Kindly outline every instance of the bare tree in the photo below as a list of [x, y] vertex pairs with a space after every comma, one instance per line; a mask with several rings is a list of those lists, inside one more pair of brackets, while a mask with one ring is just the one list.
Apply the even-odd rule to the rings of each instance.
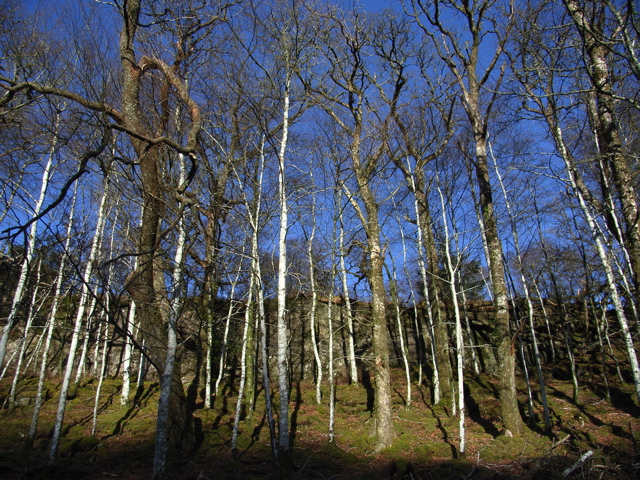
[[[341, 187], [344, 191], [361, 224], [366, 236], [367, 271], [366, 275], [371, 292], [371, 312], [373, 328], [372, 336], [375, 380], [374, 417], [374, 429], [378, 450], [392, 443], [396, 435], [392, 417], [388, 334], [386, 322], [386, 292], [383, 275], [384, 253], [381, 238], [379, 213], [380, 203], [373, 180], [387, 149], [385, 141], [375, 142], [369, 134], [369, 128], [375, 128], [378, 136], [385, 139], [388, 120], [378, 120], [369, 109], [371, 99], [367, 98], [372, 76], [365, 61], [366, 52], [371, 46], [371, 37], [367, 27], [368, 19], [354, 11], [350, 16], [340, 17], [336, 14], [329, 15], [332, 25], [330, 34], [335, 35], [333, 41], [328, 44], [326, 54], [330, 63], [327, 78], [307, 85], [313, 92], [317, 104], [337, 125], [348, 141], [349, 166], [354, 182], [350, 186], [347, 178], [340, 178]], [[398, 84], [398, 90], [394, 93], [399, 95], [402, 84]]]
[[[504, 11], [496, 0], [486, 0], [470, 2], [446, 1], [424, 2], [420, 0], [411, 0], [411, 14], [455, 78], [474, 138], [475, 152], [471, 160], [475, 169], [479, 206], [482, 222], [481, 227], [486, 245], [495, 309], [495, 321], [498, 338], [498, 350], [500, 385], [500, 400], [505, 430], [517, 435], [524, 433], [524, 425], [518, 409], [515, 375], [515, 340], [510, 333], [507, 291], [501, 241], [499, 234], [487, 159], [487, 145], [491, 112], [495, 104], [505, 68], [503, 49], [514, 18], [511, 5], [506, 5]], [[457, 18], [464, 27], [459, 32], [451, 29], [443, 19], [444, 12]], [[480, 63], [480, 49], [488, 60]], [[489, 35], [493, 36], [493, 47], [488, 47]], [[499, 37], [495, 32], [503, 32]]]

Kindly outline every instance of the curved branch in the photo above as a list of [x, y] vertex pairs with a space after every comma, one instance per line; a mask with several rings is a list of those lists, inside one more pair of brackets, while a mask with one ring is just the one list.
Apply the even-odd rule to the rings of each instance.
[[6, 93], [0, 101], [0, 107], [4, 107], [18, 92], [23, 91], [29, 92], [34, 91], [41, 94], [49, 95], [53, 95], [73, 101], [84, 107], [97, 112], [101, 112], [107, 115], [119, 124], [123, 123], [123, 116], [119, 111], [107, 104], [102, 102], [91, 101], [85, 98], [81, 95], [64, 89], [49, 85], [44, 85], [34, 82], [27, 81], [21, 82], [16, 82], [4, 77], [0, 77], [0, 88], [6, 89]]
[[94, 158], [101, 154], [107, 146], [111, 137], [109, 130], [105, 130], [102, 140], [98, 147], [85, 153], [80, 159], [78, 169], [65, 183], [62, 187], [56, 199], [45, 208], [38, 214], [22, 225], [8, 228], [2, 231], [3, 238], [14, 237], [26, 231], [31, 224], [38, 221], [46, 215], [63, 201], [68, 191], [75, 181], [88, 171], [86, 167], [90, 159]]

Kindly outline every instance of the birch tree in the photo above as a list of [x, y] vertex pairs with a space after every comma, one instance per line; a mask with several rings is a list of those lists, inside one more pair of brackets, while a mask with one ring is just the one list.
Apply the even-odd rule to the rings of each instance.
[[369, 124], [371, 114], [367, 96], [371, 82], [365, 58], [367, 49], [371, 46], [370, 34], [365, 27], [367, 20], [354, 11], [350, 17], [344, 18], [331, 15], [333, 41], [329, 42], [326, 53], [330, 63], [327, 79], [306, 83], [313, 92], [316, 102], [335, 123], [348, 141], [349, 165], [355, 185], [350, 186], [345, 178], [338, 179], [366, 234], [367, 279], [371, 292], [372, 340], [375, 378], [374, 423], [373, 428], [377, 443], [376, 450], [380, 450], [392, 443], [396, 435], [392, 417], [388, 334], [386, 322], [386, 292], [383, 276], [384, 253], [381, 241], [379, 212], [380, 204], [373, 181], [375, 173], [386, 151], [385, 142], [372, 143], [367, 128], [375, 128], [383, 138], [386, 134], [387, 121], [383, 120], [379, 123]]
[[38, 220], [42, 211], [51, 179], [58, 142], [57, 131], [59, 127], [60, 115], [56, 116], [54, 130], [54, 134], [51, 140], [51, 146], [45, 156], [46, 160], [43, 170], [39, 194], [34, 206], [28, 236], [28, 241], [25, 247], [25, 252], [24, 257], [21, 263], [20, 272], [16, 288], [14, 292], [11, 308], [0, 338], [0, 368], [4, 367], [4, 360], [6, 353], [7, 345], [10, 333], [17, 319], [19, 308], [24, 296], [31, 264], [33, 259], [39, 223]]
[[[562, 66], [563, 59], [558, 57], [560, 50], [555, 47], [551, 50], [544, 42], [526, 43], [534, 37], [522, 37], [521, 50], [518, 58], [522, 67], [523, 74], [517, 77], [531, 102], [529, 109], [543, 121], [554, 143], [557, 154], [563, 163], [565, 176], [563, 180], [569, 188], [579, 207], [604, 271], [608, 290], [623, 337], [634, 380], [636, 395], [640, 401], [640, 367], [621, 296], [619, 291], [611, 258], [612, 252], [607, 248], [606, 231], [599, 222], [598, 212], [604, 208], [600, 200], [594, 196], [584, 180], [566, 136], [561, 109], [567, 108], [562, 102], [567, 99], [557, 89], [557, 84], [544, 66], [548, 64]], [[554, 39], [561, 44], [570, 40], [566, 31], [555, 29]], [[542, 25], [535, 25], [537, 37], [541, 37], [545, 29]]]
[[440, 197], [442, 221], [445, 235], [444, 244], [445, 256], [448, 274], [448, 280], [454, 312], [455, 324], [457, 377], [458, 381], [457, 390], [458, 395], [457, 402], [457, 411], [459, 419], [459, 454], [464, 457], [465, 453], [465, 424], [464, 375], [464, 341], [461, 322], [461, 318], [456, 281], [456, 268], [453, 261], [449, 245], [451, 240], [449, 232], [449, 228], [444, 196], [440, 187], [438, 187], [438, 192]]
[[[487, 146], [490, 118], [502, 80], [506, 64], [503, 53], [508, 31], [512, 28], [514, 17], [512, 6], [508, 4], [503, 5], [495, 0], [487, 0], [468, 2], [448, 1], [424, 2], [420, 0], [412, 0], [410, 12], [455, 79], [473, 135], [475, 151], [469, 162], [473, 163], [481, 219], [481, 226], [487, 250], [487, 261], [490, 271], [495, 310], [495, 323], [498, 339], [497, 354], [499, 363], [501, 412], [505, 430], [516, 436], [524, 433], [524, 426], [518, 407], [515, 377], [515, 341], [510, 332], [507, 290], [501, 240], [499, 234], [487, 158]], [[443, 18], [444, 13], [460, 20], [461, 30], [457, 31], [450, 28]], [[493, 43], [490, 48], [488, 44], [491, 35]], [[480, 62], [481, 49], [485, 60]]]
[[109, 192], [109, 179], [105, 175], [95, 229], [88, 258], [83, 272], [80, 298], [73, 326], [72, 336], [70, 341], [68, 354], [59, 395], [54, 428], [49, 450], [49, 462], [54, 464], [57, 460], [60, 438], [67, 405], [67, 398], [74, 368], [80, 332], [89, 298], [96, 293], [92, 288], [92, 283], [97, 260], [102, 242], [103, 231], [107, 213], [107, 200]]
[[[184, 193], [194, 174], [197, 160], [196, 149], [202, 122], [200, 107], [192, 97], [180, 70], [193, 50], [191, 41], [197, 41], [197, 34], [209, 31], [223, 20], [230, 4], [222, 3], [208, 9], [193, 9], [188, 16], [177, 13], [178, 18], [193, 21], [184, 23], [176, 42], [168, 41], [172, 46], [172, 65], [168, 63], [142, 40], [139, 30], [158, 29], [160, 24], [142, 19], [143, 6], [152, 6], [140, 0], [132, 0], [121, 4], [96, 4], [96, 8], [112, 8], [121, 25], [116, 56], [119, 60], [120, 73], [114, 86], [111, 82], [115, 78], [105, 74], [104, 85], [109, 84], [113, 89], [100, 92], [93, 86], [83, 90], [75, 87], [82, 84], [81, 78], [76, 82], [61, 82], [54, 76], [38, 78], [0, 78], [0, 87], [4, 92], [3, 103], [33, 94], [66, 99], [84, 112], [97, 117], [97, 133], [101, 134], [101, 141], [95, 142], [95, 133], [86, 152], [80, 157], [78, 172], [71, 176], [59, 195], [63, 198], [70, 185], [84, 172], [89, 161], [97, 157], [107, 147], [110, 131], [120, 132], [128, 141], [132, 150], [124, 155], [134, 159], [141, 183], [143, 209], [138, 241], [138, 267], [129, 278], [128, 289], [137, 305], [140, 329], [144, 332], [149, 361], [156, 366], [161, 375], [166, 355], [166, 343], [160, 305], [165, 293], [156, 290], [161, 284], [162, 275], [157, 260], [158, 247], [163, 237], [161, 230], [165, 196], [160, 166], [166, 151], [181, 152], [190, 163], [184, 184], [172, 186], [170, 193], [180, 196]], [[191, 443], [192, 435], [182, 435], [189, 427], [189, 418], [184, 401], [184, 393], [178, 381], [172, 394], [177, 400], [171, 403], [170, 437], [173, 444]], [[175, 131], [170, 123], [173, 112], [168, 107], [170, 98], [182, 104], [189, 118], [183, 123], [186, 133]], [[143, 92], [157, 95], [160, 111], [145, 108]], [[137, 48], [147, 51], [148, 55], [139, 55]], [[152, 83], [162, 88], [146, 90]], [[151, 7], [144, 14], [157, 15]], [[169, 8], [160, 15], [175, 13]], [[119, 98], [113, 98], [113, 92], [118, 92]]]
[[[174, 260], [174, 265], [170, 295], [170, 310], [168, 316], [167, 343], [166, 359], [163, 370], [160, 387], [160, 394], [156, 424], [156, 441], [153, 465], [153, 480], [165, 478], [166, 459], [169, 446], [169, 411], [172, 392], [175, 388], [172, 384], [179, 383], [177, 388], [181, 388], [181, 381], [176, 379], [174, 375], [174, 370], [178, 345], [177, 324], [181, 314], [184, 291], [184, 263], [187, 246], [187, 232], [185, 216], [186, 202], [180, 202], [178, 209], [178, 236]], [[180, 175], [180, 185], [184, 183], [186, 175], [185, 159], [183, 155], [179, 153]]]
[[[616, 109], [612, 60], [613, 56], [612, 48], [615, 43], [606, 31], [609, 12], [604, 2], [583, 2], [576, 0], [564, 0], [564, 4], [580, 36], [584, 49], [583, 63], [593, 90], [594, 101], [590, 113], [591, 122], [601, 163], [601, 181], [606, 182], [608, 176], [612, 177], [611, 185], [602, 184], [604, 196], [610, 195], [611, 190], [615, 189], [620, 207], [620, 212], [624, 222], [624, 237], [617, 237], [627, 251], [630, 262], [629, 267], [635, 288], [640, 288], [640, 229], [638, 200], [634, 188], [632, 170], [625, 152]], [[629, 30], [622, 29], [622, 40], [625, 47], [630, 46]], [[627, 64], [633, 68], [638, 68], [637, 59]], [[630, 54], [635, 56], [634, 48], [624, 48]], [[616, 22], [612, 27], [616, 30], [620, 27]], [[614, 205], [614, 202], [606, 202], [606, 205]]]
[[63, 283], [66, 272], [67, 258], [69, 254], [69, 247], [71, 242], [76, 203], [77, 183], [74, 188], [66, 231], [66, 235], [64, 247], [55, 281], [55, 290], [48, 316], [46, 327], [46, 336], [41, 359], [36, 396], [34, 403], [34, 409], [28, 435], [29, 442], [33, 442], [36, 435], [39, 416], [43, 401], [44, 382], [45, 382], [49, 360], [49, 355], [53, 334], [57, 326], [56, 316], [62, 299], [63, 287]]

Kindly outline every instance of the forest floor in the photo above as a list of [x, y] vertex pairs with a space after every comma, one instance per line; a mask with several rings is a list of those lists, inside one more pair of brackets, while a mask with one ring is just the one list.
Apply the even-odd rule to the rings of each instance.
[[[466, 453], [459, 455], [459, 420], [447, 405], [432, 405], [429, 388], [412, 385], [411, 406], [406, 407], [406, 387], [403, 371], [394, 371], [394, 417], [398, 440], [390, 447], [374, 455], [370, 420], [373, 398], [371, 386], [337, 385], [334, 444], [328, 442], [328, 419], [327, 390], [322, 404], [315, 403], [315, 385], [306, 382], [294, 383], [290, 403], [292, 452], [285, 466], [276, 467], [271, 459], [268, 429], [259, 399], [256, 413], [241, 421], [237, 449], [234, 453], [230, 446], [237, 392], [227, 385], [211, 410], [197, 408], [194, 414], [202, 430], [202, 441], [197, 451], [170, 455], [167, 478], [194, 480], [272, 478], [303, 479], [455, 479], [564, 479], [562, 472], [590, 450], [594, 454], [565, 478], [598, 479], [640, 479], [640, 411], [630, 384], [611, 385], [611, 401], [605, 400], [600, 382], [581, 381], [579, 403], [573, 403], [571, 381], [554, 379], [551, 371], [546, 379], [552, 426], [551, 434], [543, 434], [542, 411], [537, 400], [527, 435], [519, 438], [504, 436], [500, 420], [496, 379], [486, 375], [466, 378]], [[92, 416], [97, 381], [88, 380], [72, 391], [67, 410], [58, 465], [47, 465], [47, 455], [57, 403], [59, 383], [55, 378], [47, 383], [47, 400], [43, 406], [36, 440], [30, 448], [25, 441], [31, 420], [37, 379], [31, 378], [19, 382], [16, 407], [10, 412], [6, 404], [11, 379], [0, 382], [0, 401], [4, 402], [0, 415], [0, 479], [150, 479], [151, 473], [158, 385], [150, 382], [137, 395], [133, 407], [120, 406], [120, 381], [105, 380], [99, 402], [96, 436], [91, 436]], [[520, 402], [525, 412], [529, 411], [525, 384], [520, 383]], [[538, 399], [537, 386], [533, 385], [534, 397]]]

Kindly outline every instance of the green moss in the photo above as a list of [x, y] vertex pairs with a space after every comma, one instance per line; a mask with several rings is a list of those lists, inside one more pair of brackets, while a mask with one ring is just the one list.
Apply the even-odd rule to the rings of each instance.
[[96, 437], [87, 436], [89, 437], [72, 438], [64, 437], [60, 438], [59, 451], [59, 457], [72, 457], [79, 453], [89, 452], [97, 448], [99, 441]]

